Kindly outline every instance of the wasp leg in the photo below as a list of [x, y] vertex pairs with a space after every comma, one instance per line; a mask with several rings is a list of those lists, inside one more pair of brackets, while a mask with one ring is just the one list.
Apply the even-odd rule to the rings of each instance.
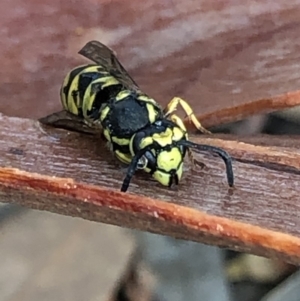
[[205, 134], [211, 134], [211, 132], [205, 129], [198, 120], [195, 115], [192, 109], [188, 103], [184, 100], [178, 97], [174, 97], [169, 103], [165, 109], [164, 111], [165, 115], [165, 117], [167, 117], [175, 111], [177, 110], [178, 105], [180, 105], [186, 114], [189, 119], [194, 125], [198, 130]]
[[[173, 113], [170, 117], [170, 118], [180, 129], [186, 133], [187, 133], [187, 130], [181, 118], [178, 116], [174, 114]], [[169, 115], [168, 113], [167, 117]], [[171, 112], [170, 113], [171, 115]]]
[[[196, 160], [193, 155], [193, 151], [189, 149], [188, 150], [188, 156], [192, 164], [192, 168], [195, 168], [195, 166], [201, 167], [199, 168], [202, 169], [206, 167], [206, 165], [200, 161]], [[185, 126], [181, 118], [174, 114], [173, 113], [170, 117], [171, 120], [179, 127], [184, 131], [186, 132], [187, 131]]]

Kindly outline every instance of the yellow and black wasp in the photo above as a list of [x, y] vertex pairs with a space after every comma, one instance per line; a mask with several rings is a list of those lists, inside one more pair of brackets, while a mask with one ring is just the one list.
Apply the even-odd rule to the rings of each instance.
[[173, 98], [164, 110], [159, 105], [154, 99], [143, 93], [118, 60], [113, 51], [98, 41], [90, 41], [78, 53], [96, 63], [77, 67], [68, 73], [63, 82], [60, 93], [63, 108], [75, 118], [82, 119], [87, 126], [99, 126], [112, 151], [119, 160], [129, 165], [126, 176], [121, 187], [121, 191], [125, 192], [128, 188], [132, 177], [137, 169], [142, 169], [151, 174], [154, 179], [166, 186], [170, 186], [174, 183], [178, 184], [182, 176], [184, 159], [187, 152], [191, 154], [191, 150], [198, 152], [209, 151], [217, 154], [225, 161], [228, 185], [233, 187], [234, 181], [231, 159], [228, 153], [221, 149], [213, 146], [194, 143], [188, 140], [188, 134], [183, 122], [174, 112], [179, 104], [196, 128], [204, 133], [210, 133], [201, 126], [188, 103], [182, 99], [177, 97]]

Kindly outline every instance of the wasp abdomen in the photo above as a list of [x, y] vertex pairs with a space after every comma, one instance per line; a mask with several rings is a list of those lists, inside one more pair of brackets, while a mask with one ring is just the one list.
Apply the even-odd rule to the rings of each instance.
[[71, 113], [85, 118], [94, 120], [99, 117], [99, 111], [102, 105], [106, 103], [122, 89], [122, 85], [103, 68], [98, 65], [83, 65], [85, 66], [80, 66], [72, 70], [65, 78], [61, 90], [61, 100], [64, 108]]

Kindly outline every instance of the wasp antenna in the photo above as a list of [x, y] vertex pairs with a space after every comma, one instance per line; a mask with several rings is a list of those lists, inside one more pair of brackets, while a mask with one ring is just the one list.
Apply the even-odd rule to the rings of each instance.
[[121, 188], [121, 192], [126, 192], [129, 186], [131, 180], [134, 174], [137, 169], [138, 163], [140, 159], [145, 153], [145, 152], [149, 150], [151, 145], [145, 148], [138, 151], [132, 159], [128, 168], [126, 176], [123, 181], [122, 187]]
[[232, 159], [230, 155], [224, 150], [220, 148], [209, 145], [201, 144], [197, 144], [190, 141], [184, 140], [178, 142], [178, 144], [194, 149], [196, 152], [207, 151], [213, 152], [219, 155], [223, 160], [225, 164], [228, 184], [232, 188], [234, 184], [234, 175], [232, 167]]

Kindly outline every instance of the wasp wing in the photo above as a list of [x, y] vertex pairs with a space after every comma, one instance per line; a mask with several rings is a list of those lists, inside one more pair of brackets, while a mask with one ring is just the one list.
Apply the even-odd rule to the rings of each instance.
[[102, 132], [102, 127], [98, 124], [87, 123], [83, 118], [76, 115], [72, 114], [67, 111], [63, 110], [64, 111], [57, 112], [47, 116], [39, 119], [40, 123], [58, 128], [65, 129], [71, 131], [87, 134], [93, 135], [97, 135]]
[[124, 86], [129, 89], [139, 90], [138, 86], [118, 60], [113, 50], [112, 50], [103, 44], [97, 41], [89, 41], [78, 53], [85, 57], [102, 66], [112, 75]]

